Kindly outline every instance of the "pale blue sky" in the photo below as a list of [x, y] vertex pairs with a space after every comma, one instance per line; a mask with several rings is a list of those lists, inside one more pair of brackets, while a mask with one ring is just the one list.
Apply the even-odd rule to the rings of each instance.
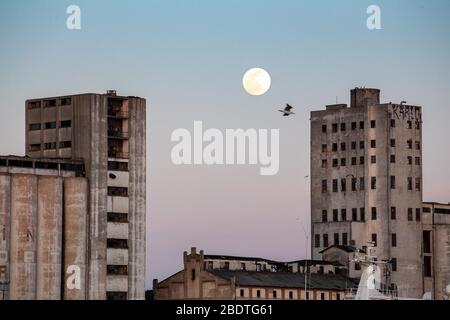
[[[88, 0], [58, 1], [0, 0], [0, 114], [1, 154], [24, 154], [24, 102], [26, 98], [88, 92], [102, 92], [115, 88], [119, 94], [147, 97], [148, 104], [148, 287], [154, 277], [161, 279], [179, 270], [182, 264], [182, 252], [194, 245], [210, 253], [261, 256], [276, 259], [292, 260], [303, 257], [305, 241], [299, 221], [309, 222], [309, 181], [303, 177], [309, 174], [309, 111], [333, 102], [348, 102], [349, 90], [356, 86], [376, 87], [382, 89], [382, 100], [386, 102], [406, 100], [410, 103], [424, 106], [424, 200], [450, 202], [449, 138], [450, 64], [450, 0], [400, 0], [378, 1], [355, 0], [265, 1], [260, 0], [194, 1], [148, 1]], [[193, 120], [202, 120], [205, 127], [226, 128], [280, 128], [280, 172], [272, 177], [259, 176], [257, 167], [175, 167], [170, 160], [170, 133], [180, 126], [192, 130]], [[272, 75], [272, 88], [265, 96], [250, 97], [242, 90], [241, 77], [250, 67], [264, 67]], [[82, 27], [81, 31], [70, 31], [65, 27], [66, 7], [74, 3], [81, 7]], [[380, 5], [382, 12], [382, 30], [370, 31], [366, 28], [366, 8], [371, 4]], [[297, 116], [283, 119], [276, 110], [287, 102], [296, 107]]]

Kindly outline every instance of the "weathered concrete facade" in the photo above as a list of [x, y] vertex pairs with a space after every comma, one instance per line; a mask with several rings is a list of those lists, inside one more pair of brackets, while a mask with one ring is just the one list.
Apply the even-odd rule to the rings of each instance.
[[26, 152], [29, 157], [59, 157], [75, 159], [84, 159], [86, 166], [86, 176], [89, 181], [89, 192], [87, 248], [87, 299], [145, 299], [145, 256], [146, 172], [146, 100], [141, 98], [117, 96], [114, 90], [105, 94], [84, 94], [49, 98], [31, 99], [26, 102]]
[[[32, 159], [21, 157], [0, 157], [0, 235], [1, 243], [0, 258], [1, 282], [6, 284], [6, 289], [2, 294], [4, 299], [23, 300], [30, 300], [37, 299], [54, 300], [61, 299], [61, 294], [64, 283], [62, 275], [62, 260], [66, 260], [64, 246], [73, 246], [71, 237], [63, 239], [63, 216], [70, 217], [70, 213], [65, 213], [63, 205], [63, 199], [68, 191], [71, 197], [88, 197], [85, 189], [65, 189], [63, 183], [75, 179], [80, 180], [87, 184], [86, 178], [76, 176], [84, 176], [84, 164], [79, 161]], [[81, 247], [86, 246], [85, 241]]]
[[423, 293], [421, 247], [422, 224], [420, 220], [422, 204], [422, 153], [421, 149], [422, 127], [421, 107], [400, 104], [380, 104], [378, 89], [361, 89], [357, 88], [351, 91], [351, 104], [349, 108], [344, 104], [327, 106], [325, 111], [312, 111], [311, 116], [311, 200], [312, 250], [314, 259], [320, 259], [320, 251], [333, 244], [353, 245], [362, 248], [370, 241], [376, 242], [376, 255], [381, 259], [392, 261], [391, 279], [398, 289], [400, 296], [421, 297]]

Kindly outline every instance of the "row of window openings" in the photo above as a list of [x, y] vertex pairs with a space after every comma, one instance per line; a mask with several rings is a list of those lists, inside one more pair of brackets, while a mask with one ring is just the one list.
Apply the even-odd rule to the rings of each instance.
[[[294, 299], [294, 292], [292, 291], [288, 291], [288, 299]], [[275, 299], [279, 298], [278, 297], [278, 295], [277, 291], [274, 290], [272, 293], [272, 297]], [[240, 297], [245, 297], [245, 291], [244, 289], [240, 289]], [[257, 298], [261, 298], [261, 290], [256, 290], [256, 296]], [[320, 293], [320, 300], [325, 300], [325, 293], [321, 292], [323, 293]], [[306, 300], [309, 300], [310, 298], [310, 293], [308, 292], [306, 292]], [[336, 300], [341, 300], [340, 297], [341, 299], [340, 293], [337, 293], [336, 296]]]
[[[341, 132], [345, 132], [347, 128], [346, 123], [334, 123], [331, 125], [332, 131], [332, 133], [337, 133], [339, 128]], [[351, 122], [351, 129], [352, 131], [357, 130], [358, 126], [358, 122]], [[390, 125], [391, 129], [396, 127], [396, 123], [395, 119], [390, 119]], [[413, 128], [413, 123], [411, 120], [407, 120], [407, 126], [408, 130]], [[371, 120], [370, 123], [370, 128], [374, 129], [375, 127], [376, 129], [376, 120]], [[328, 129], [327, 125], [323, 123], [322, 128], [322, 133], [327, 133]], [[359, 128], [360, 130], [364, 130], [365, 125], [364, 121], [360, 121], [359, 124]], [[415, 123], [415, 128], [420, 131], [421, 126], [421, 122], [417, 121]]]
[[[56, 149], [58, 144], [55, 142], [50, 142], [48, 143], [44, 143], [44, 150], [54, 150]], [[59, 143], [59, 149], [70, 148], [72, 147], [72, 142], [70, 141], [62, 141], [60, 142]], [[39, 151], [41, 150], [41, 144], [32, 144], [30, 145], [29, 145], [28, 149], [30, 152]]]
[[[46, 122], [42, 125], [44, 126], [41, 126], [41, 123], [37, 123], [29, 124], [29, 131], [32, 131], [41, 130], [41, 128], [46, 129], [56, 129], [57, 125], [57, 123], [55, 122]], [[71, 120], [63, 120], [65, 121], [60, 121], [59, 126], [59, 128], [70, 128], [71, 126]]]
[[[332, 214], [332, 221], [334, 222], [343, 221], [347, 221], [347, 209], [341, 209], [341, 220], [339, 220], [339, 209], [333, 209]], [[358, 219], [358, 212], [357, 208], [352, 208], [352, 216], [351, 214], [352, 219], [351, 221], [365, 221], [365, 208], [360, 208], [359, 213], [359, 220]], [[391, 207], [390, 216], [391, 220], [396, 220], [397, 215], [397, 211], [396, 207]], [[371, 207], [371, 220], [377, 220], [377, 207]], [[407, 208], [407, 221], [413, 221], [413, 208]], [[415, 217], [416, 221], [420, 222], [421, 218], [421, 209], [416, 207], [415, 212]], [[328, 210], [322, 210], [322, 222], [328, 222]]]
[[[338, 152], [340, 146], [340, 151], [346, 151], [347, 147], [346, 143], [345, 142], [341, 142], [339, 147], [338, 143], [332, 143], [332, 147], [331, 151], [334, 152]], [[421, 148], [421, 142], [416, 140], [414, 145], [416, 150], [420, 150]], [[390, 139], [389, 143], [390, 147], [395, 148], [396, 146], [396, 140], [394, 139]], [[375, 149], [377, 144], [376, 140], [370, 140], [370, 148]], [[407, 140], [407, 145], [408, 149], [413, 149], [413, 142], [411, 139]], [[358, 145], [356, 141], [352, 141], [351, 144], [351, 150], [356, 150]], [[328, 145], [323, 143], [321, 149], [323, 153], [324, 153], [328, 151]], [[359, 149], [363, 150], [364, 148], [365, 150], [365, 142], [363, 141], [359, 141]]]
[[[332, 192], [339, 192], [339, 179], [332, 179]], [[347, 191], [347, 179], [343, 177], [340, 181], [341, 189], [342, 193]], [[371, 177], [370, 182], [370, 186], [371, 190], [377, 190], [377, 177]], [[407, 190], [412, 192], [413, 188], [413, 177], [407, 177]], [[390, 189], [396, 189], [397, 185], [396, 184], [396, 176], [390, 176]], [[421, 178], [415, 178], [415, 191], [421, 191]], [[322, 193], [328, 193], [328, 180], [322, 180]], [[351, 191], [357, 191], [357, 179], [352, 177], [351, 182]], [[365, 190], [365, 178], [361, 176], [359, 186], [359, 190]]]
[[[347, 159], [345, 158], [341, 158], [340, 161], [336, 158], [332, 158], [332, 166], [333, 168], [340, 167], [345, 167], [347, 164]], [[377, 159], [376, 155], [372, 155], [371, 157], [370, 155], [370, 163], [372, 164], [376, 164], [377, 160]], [[328, 160], [326, 159], [322, 159], [322, 163], [321, 167], [323, 168], [327, 168], [328, 166]], [[357, 165], [358, 161], [357, 157], [352, 157], [351, 160], [351, 164], [352, 166]], [[407, 160], [408, 165], [412, 165], [413, 163], [413, 157], [408, 155]], [[365, 157], [360, 155], [359, 160], [359, 165], [364, 165]], [[390, 155], [390, 163], [396, 163], [396, 155]], [[421, 158], [419, 157], [415, 157], [415, 165], [421, 165]]]
[[[48, 100], [44, 100], [43, 103], [43, 107], [45, 108], [52, 107], [56, 107], [57, 104], [61, 106], [70, 105], [71, 105], [72, 101], [72, 99], [70, 98], [62, 98], [62, 99], [55, 100], [57, 99]], [[29, 103], [28, 108], [31, 109], [40, 108], [41, 106], [41, 101], [33, 101]]]

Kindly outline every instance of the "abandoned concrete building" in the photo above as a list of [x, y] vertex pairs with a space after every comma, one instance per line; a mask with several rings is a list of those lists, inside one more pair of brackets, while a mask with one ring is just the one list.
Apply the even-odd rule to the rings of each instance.
[[[184, 251], [184, 269], [179, 272], [160, 282], [154, 280], [153, 285], [154, 299], [159, 300], [184, 299], [216, 299], [239, 300], [339, 300], [344, 299], [347, 292], [356, 286], [356, 282], [340, 273], [335, 273], [334, 267], [340, 267], [341, 265], [319, 261], [308, 264], [307, 267], [321, 265], [330, 266], [329, 272], [319, 269], [308, 273], [306, 279], [304, 273], [288, 267], [290, 263], [280, 262], [259, 258], [212, 255], [204, 255], [203, 251], [197, 253], [196, 248], [192, 248], [190, 254]], [[292, 262], [295, 266], [300, 262], [305, 265], [304, 261]]]
[[[380, 103], [380, 89], [354, 88], [351, 92], [350, 108], [345, 104], [328, 105], [325, 110], [311, 112], [311, 214], [313, 259], [320, 259], [330, 245], [349, 245], [363, 249], [369, 241], [374, 244], [379, 259], [390, 261], [390, 269], [386, 270], [399, 296], [419, 298], [425, 293], [433, 291], [433, 298], [442, 297], [442, 283], [450, 284], [449, 260], [450, 250], [448, 216], [428, 214], [423, 210], [430, 207], [422, 201], [422, 107], [405, 104]], [[441, 258], [431, 254], [424, 244], [425, 239], [430, 239], [434, 247], [441, 254]], [[434, 272], [427, 271], [431, 259]], [[433, 230], [434, 237], [430, 237], [429, 230]], [[439, 278], [439, 284], [432, 285]]]
[[[143, 98], [118, 96], [114, 90], [105, 94], [84, 94], [27, 100], [25, 105], [26, 115], [26, 156], [25, 160], [35, 164], [38, 159], [60, 159], [76, 161], [83, 163], [87, 188], [85, 220], [85, 229], [81, 234], [69, 229], [75, 238], [86, 238], [83, 247], [85, 252], [80, 265], [85, 265], [79, 292], [70, 297], [77, 299], [145, 299], [145, 257], [146, 177], [146, 102]], [[36, 290], [36, 286], [30, 285], [26, 291], [16, 294], [11, 290], [11, 299], [31, 299], [40, 297]], [[13, 264], [6, 271], [7, 279], [12, 280], [11, 275], [15, 275], [21, 269], [13, 270]], [[30, 253], [28, 269], [35, 269], [36, 261]], [[39, 221], [42, 213], [38, 210], [30, 213], [35, 221]], [[64, 248], [68, 238], [63, 238], [62, 251], [54, 254], [64, 257]], [[57, 213], [65, 221], [65, 209]], [[5, 256], [13, 258], [7, 246]], [[31, 283], [40, 280], [33, 277], [26, 280]], [[40, 234], [40, 229], [33, 229], [36, 233]], [[29, 277], [20, 273], [18, 277]], [[60, 241], [57, 236], [52, 241]], [[3, 225], [9, 225], [7, 219]], [[13, 200], [10, 208], [14, 208]]]

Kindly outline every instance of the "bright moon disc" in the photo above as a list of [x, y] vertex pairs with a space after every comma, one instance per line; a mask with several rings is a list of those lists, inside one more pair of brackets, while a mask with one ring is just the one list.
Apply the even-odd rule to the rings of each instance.
[[245, 74], [243, 78], [243, 84], [245, 91], [251, 95], [257, 96], [262, 95], [268, 91], [271, 85], [271, 78], [268, 72], [263, 69], [259, 68], [255, 68], [248, 70]]

